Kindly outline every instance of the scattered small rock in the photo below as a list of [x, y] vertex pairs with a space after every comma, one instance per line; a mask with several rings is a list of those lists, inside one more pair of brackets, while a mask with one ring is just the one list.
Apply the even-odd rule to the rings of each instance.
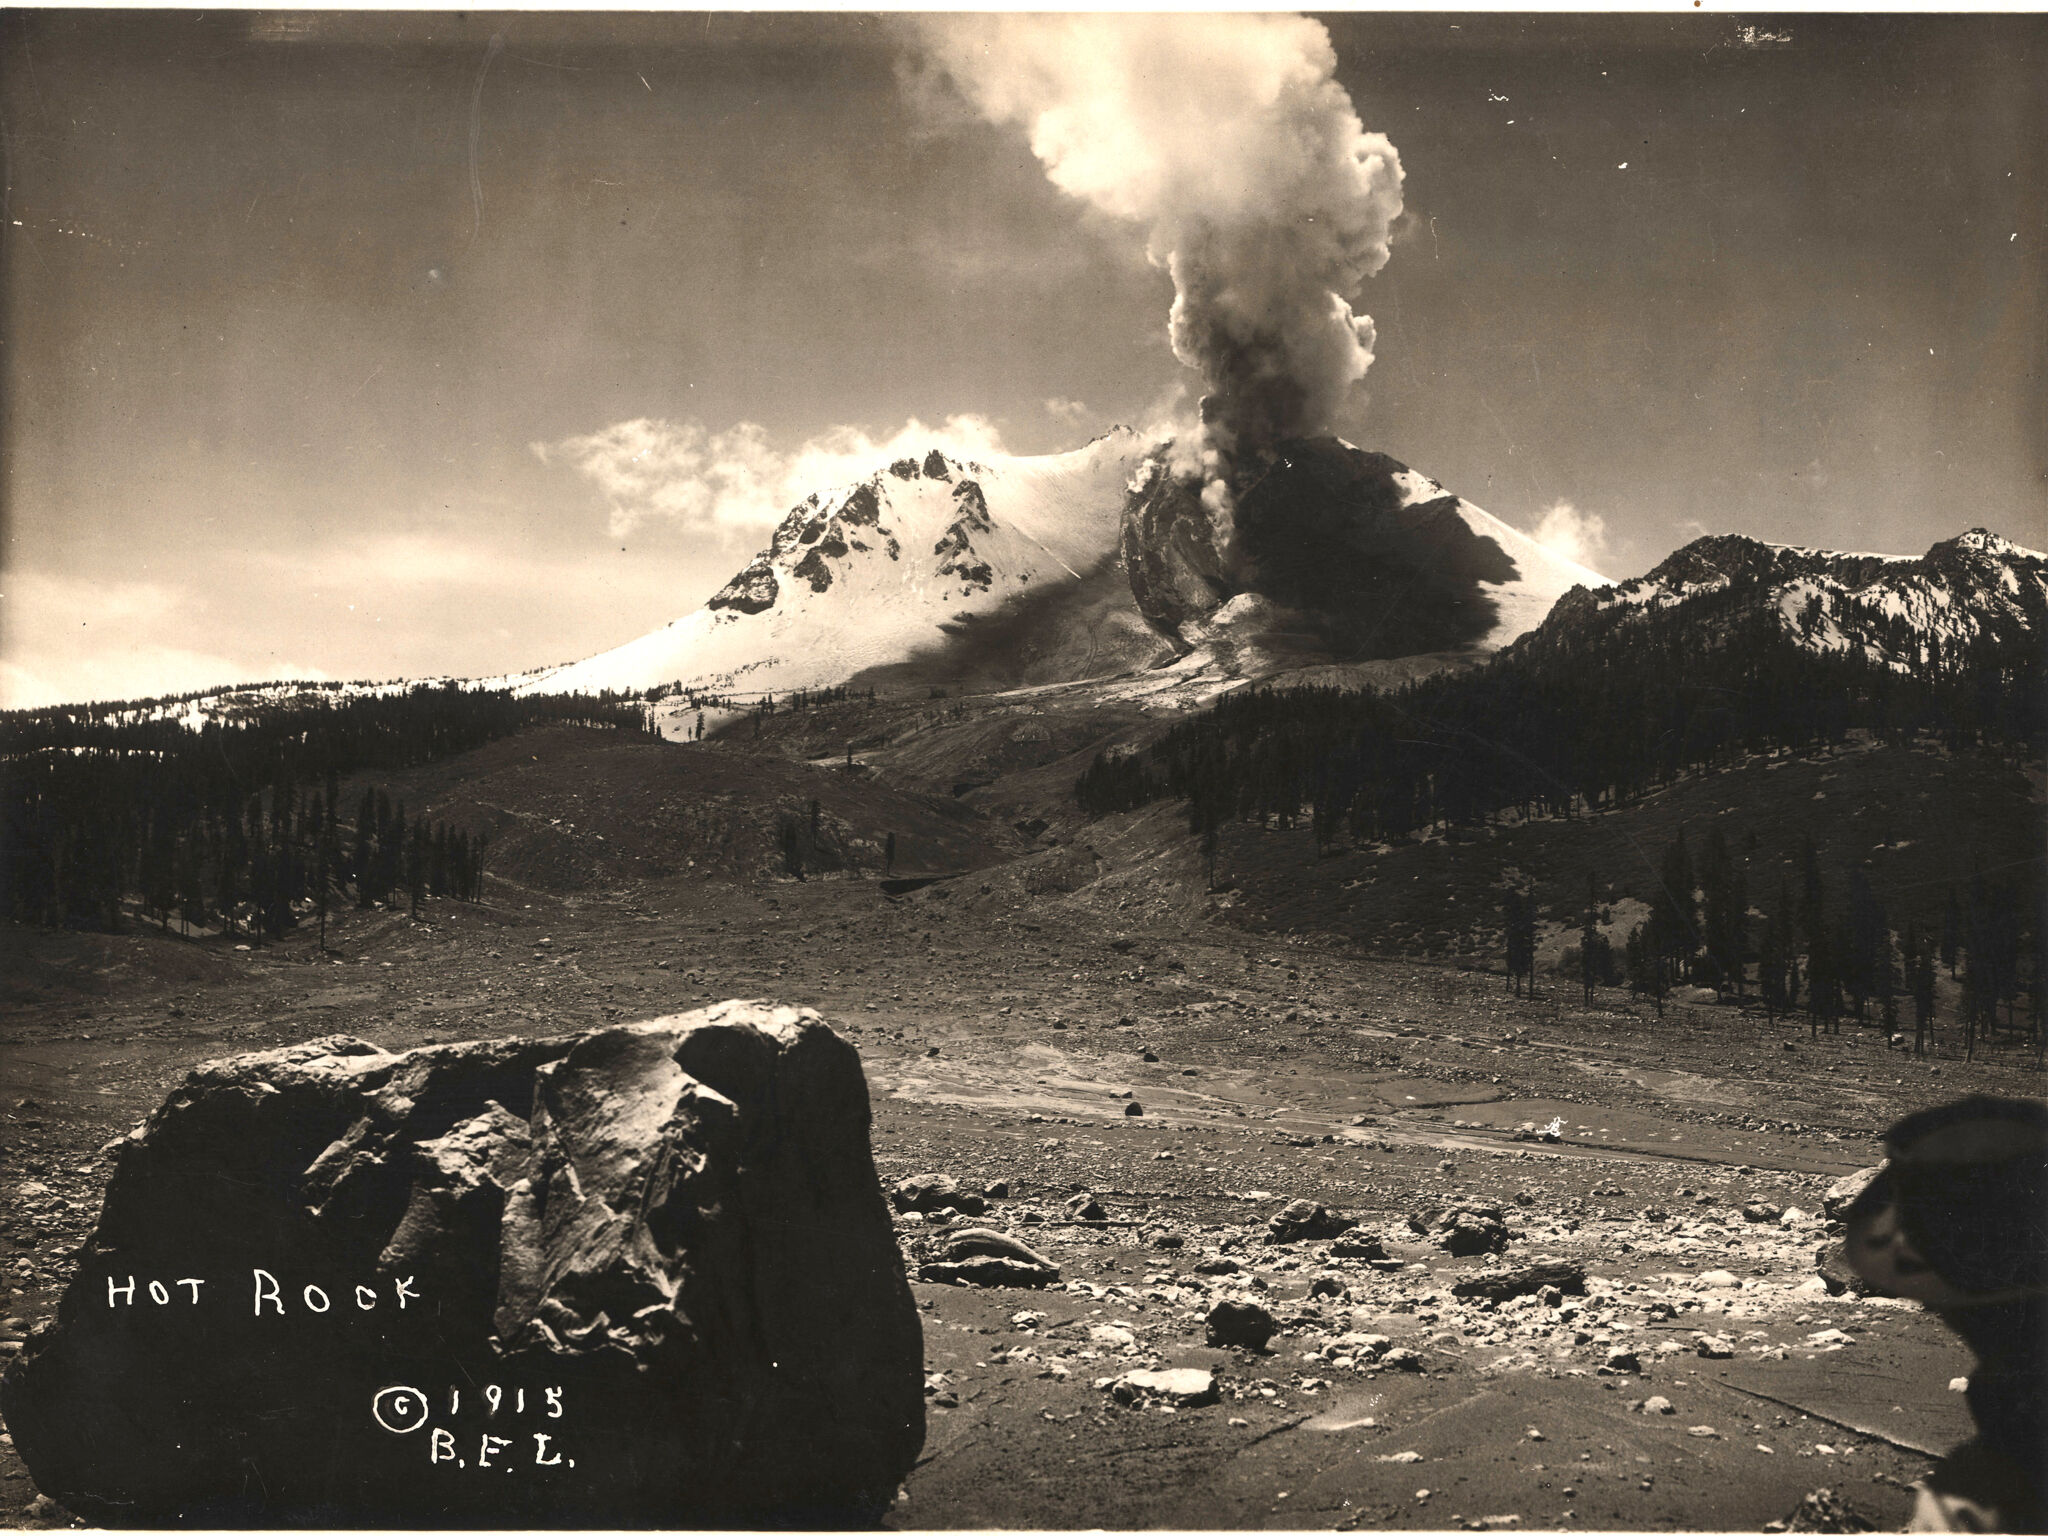
[[1837, 1533], [1859, 1533], [1874, 1530], [1873, 1522], [1854, 1511], [1829, 1488], [1818, 1488], [1804, 1496], [1793, 1512], [1778, 1528], [1790, 1532]]

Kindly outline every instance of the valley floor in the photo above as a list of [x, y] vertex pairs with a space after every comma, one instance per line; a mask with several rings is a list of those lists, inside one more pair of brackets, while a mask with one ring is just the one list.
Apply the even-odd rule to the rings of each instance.
[[[1671, 1007], [1661, 1022], [1617, 991], [1582, 1009], [1574, 987], [1513, 999], [1499, 977], [1183, 922], [1161, 908], [1102, 911], [985, 870], [890, 897], [876, 881], [655, 879], [618, 896], [561, 897], [491, 880], [484, 903], [345, 915], [320, 954], [310, 933], [257, 949], [141, 931], [112, 937], [10, 929], [0, 1041], [0, 1259], [7, 1349], [53, 1312], [72, 1250], [92, 1230], [110, 1140], [124, 1134], [200, 1059], [342, 1032], [398, 1049], [432, 1040], [568, 1032], [740, 995], [815, 1006], [861, 1048], [873, 1096], [875, 1153], [885, 1183], [925, 1172], [1007, 1189], [981, 1221], [1018, 1233], [1061, 1266], [1062, 1284], [1041, 1292], [914, 1285], [926, 1322], [928, 1445], [891, 1522], [902, 1527], [1289, 1527], [1758, 1529], [1822, 1486], [1879, 1528], [1903, 1523], [1912, 1480], [1970, 1428], [1954, 1379], [1971, 1369], [1967, 1351], [1917, 1309], [1829, 1294], [1815, 1275], [1827, 1184], [1878, 1157], [1876, 1134], [1900, 1113], [1968, 1091], [2039, 1093], [2030, 1056], [1912, 1059], [1852, 1024], [1833, 1037], [1729, 1007]], [[1461, 1203], [1500, 1207], [1511, 1236], [1502, 1263], [1556, 1256], [1584, 1264], [1590, 1294], [1565, 1306], [1460, 1301], [1450, 1287], [1489, 1260], [1450, 1257], [1407, 1224]], [[1387, 1237], [1389, 1262], [1331, 1258], [1327, 1243], [1266, 1244], [1266, 1218], [1295, 1196], [1328, 1202]], [[1120, 1406], [1098, 1382], [1152, 1364], [1212, 1369], [1222, 1400], [1180, 1411]], [[1223, 1294], [1252, 1294], [1281, 1321], [1266, 1353], [1207, 1347], [1201, 1318]], [[0, 1508], [15, 1526], [66, 1523], [35, 1495], [8, 1441], [0, 1446]], [[1376, 1366], [1347, 1334], [1373, 1333], [1417, 1352], [1419, 1371]], [[1069, 1223], [1067, 1200], [1096, 1195], [1109, 1221]], [[1513, 1140], [1516, 1126], [1555, 1121], [1557, 1143]], [[904, 1217], [898, 1230], [913, 1259], [933, 1229]], [[1639, 1368], [1607, 1368], [1625, 1346]]]

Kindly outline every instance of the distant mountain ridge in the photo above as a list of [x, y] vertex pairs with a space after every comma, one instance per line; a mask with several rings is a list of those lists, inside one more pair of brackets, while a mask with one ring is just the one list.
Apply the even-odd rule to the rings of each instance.
[[1569, 591], [1520, 648], [1535, 651], [1622, 637], [1631, 632], [1686, 630], [1700, 643], [1710, 645], [1737, 624], [1766, 624], [1815, 654], [1860, 652], [1871, 662], [1902, 672], [1961, 665], [1981, 648], [2048, 644], [2048, 556], [1978, 527], [1937, 543], [1919, 557], [1822, 551], [1732, 535], [1705, 536], [1677, 550], [1647, 574], [1609, 587]]

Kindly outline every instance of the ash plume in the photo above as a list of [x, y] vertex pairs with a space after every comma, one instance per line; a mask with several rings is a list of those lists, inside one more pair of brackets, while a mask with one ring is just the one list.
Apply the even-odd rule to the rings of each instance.
[[[1323, 25], [1296, 15], [1075, 15], [932, 16], [914, 22], [928, 61], [986, 121], [1022, 127], [1054, 186], [1108, 214], [1146, 226], [1151, 261], [1170, 271], [1176, 291], [1169, 327], [1173, 349], [1208, 385], [1195, 446], [1211, 516], [1227, 521], [1233, 461], [1279, 439], [1322, 432], [1372, 361], [1375, 333], [1371, 317], [1354, 313], [1347, 297], [1388, 259], [1390, 230], [1402, 209], [1400, 156], [1384, 135], [1365, 131], [1346, 91], [1334, 78], [1335, 53]], [[1183, 444], [1177, 470], [1195, 471]]]

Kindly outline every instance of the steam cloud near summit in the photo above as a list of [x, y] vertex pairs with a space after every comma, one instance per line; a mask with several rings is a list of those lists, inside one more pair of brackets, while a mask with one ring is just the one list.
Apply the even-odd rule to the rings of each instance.
[[668, 521], [693, 531], [745, 539], [773, 527], [807, 494], [862, 478], [889, 460], [909, 454], [921, 457], [936, 447], [957, 458], [971, 459], [1005, 452], [996, 424], [975, 415], [954, 415], [935, 428], [914, 418], [892, 434], [879, 440], [857, 426], [837, 425], [791, 449], [778, 448], [765, 428], [748, 420], [716, 433], [699, 421], [638, 418], [552, 443], [533, 442], [528, 447], [544, 463], [568, 463], [583, 473], [607, 498], [611, 535], [622, 538], [649, 522]]
[[1108, 214], [1145, 225], [1151, 261], [1169, 270], [1176, 288], [1169, 333], [1176, 355], [1205, 378], [1203, 466], [1211, 514], [1228, 514], [1228, 471], [1234, 455], [1280, 438], [1323, 431], [1372, 360], [1375, 332], [1371, 317], [1353, 313], [1347, 296], [1388, 260], [1390, 231], [1402, 208], [1399, 153], [1384, 135], [1365, 131], [1345, 89], [1333, 78], [1336, 56], [1323, 25], [1296, 15], [1075, 15], [930, 16], [913, 22], [927, 54], [986, 121], [1023, 127], [1052, 184]]

